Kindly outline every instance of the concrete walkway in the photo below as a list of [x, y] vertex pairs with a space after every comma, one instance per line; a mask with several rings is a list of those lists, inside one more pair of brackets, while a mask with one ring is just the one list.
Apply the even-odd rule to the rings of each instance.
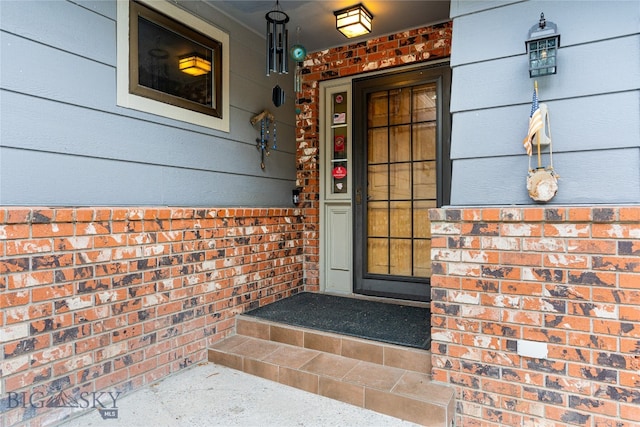
[[202, 426], [227, 426], [322, 427], [327, 426], [408, 427], [414, 424], [368, 410], [300, 390], [211, 363], [202, 363], [144, 388], [117, 399], [117, 419], [103, 419], [97, 409], [60, 425], [66, 427], [101, 427], [124, 426], [128, 427], [169, 426], [191, 427]]

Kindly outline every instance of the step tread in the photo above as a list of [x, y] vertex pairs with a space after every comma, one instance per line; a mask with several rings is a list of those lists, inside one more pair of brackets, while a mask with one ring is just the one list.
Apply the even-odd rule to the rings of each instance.
[[283, 324], [243, 315], [237, 317], [237, 335], [258, 338], [271, 342], [277, 342], [311, 350], [314, 350], [392, 367], [410, 370], [429, 375], [431, 371], [431, 354], [428, 350], [404, 347], [393, 344], [359, 338]]
[[438, 426], [448, 426], [453, 413], [454, 390], [450, 387], [432, 382], [428, 374], [375, 363], [345, 356], [249, 336], [233, 335], [211, 346], [209, 350], [209, 361], [226, 366], [317, 394], [332, 398], [419, 424]]
[[453, 388], [431, 381], [431, 353], [427, 350], [408, 347], [280, 323], [245, 315], [237, 315], [236, 320], [236, 334], [214, 344], [209, 350], [209, 361], [300, 389], [426, 426], [451, 427], [455, 412], [455, 393]]
[[426, 374], [399, 368], [387, 366], [351, 358], [269, 341], [257, 338], [234, 335], [211, 346], [211, 351], [239, 356], [246, 360], [250, 359], [274, 366], [280, 366], [323, 377], [331, 378], [359, 386], [402, 395], [418, 400], [441, 405], [447, 405], [453, 393], [451, 388], [431, 382], [430, 376]]

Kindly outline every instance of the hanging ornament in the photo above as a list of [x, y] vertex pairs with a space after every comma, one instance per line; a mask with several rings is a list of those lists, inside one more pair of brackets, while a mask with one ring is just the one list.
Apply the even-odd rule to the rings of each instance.
[[285, 94], [281, 87], [277, 85], [273, 88], [272, 95], [272, 99], [273, 103], [276, 107], [280, 107], [281, 105], [285, 103]]
[[287, 56], [288, 50], [288, 31], [285, 26], [289, 21], [289, 16], [279, 8], [279, 1], [276, 1], [275, 9], [267, 13], [265, 16], [267, 23], [266, 39], [267, 57], [266, 65], [267, 70], [266, 75], [269, 76], [271, 71], [283, 74], [288, 73], [288, 60]]
[[[549, 201], [557, 194], [558, 188], [558, 180], [559, 176], [555, 171], [553, 167], [553, 153], [551, 133], [548, 109], [547, 105], [538, 101], [538, 88], [537, 81], [535, 81], [530, 119], [528, 136], [525, 140], [525, 147], [529, 156], [529, 170], [526, 182], [529, 195], [534, 201], [544, 203]], [[532, 143], [535, 143], [537, 147], [538, 166], [535, 170], [531, 166]], [[549, 165], [545, 167], [542, 162], [541, 146], [549, 146]]]
[[307, 52], [304, 46], [298, 44], [294, 45], [293, 45], [289, 52], [292, 59], [297, 62], [302, 62], [306, 56]]
[[296, 27], [296, 44], [292, 46], [289, 51], [289, 55], [296, 63], [296, 69], [294, 79], [294, 90], [297, 94], [302, 91], [302, 62], [306, 56], [307, 52], [305, 47], [299, 44], [299, 40], [300, 26]]
[[[258, 122], [260, 125], [260, 137], [256, 139], [256, 147], [261, 155], [261, 160], [260, 167], [264, 170], [266, 166], [265, 163], [265, 157], [269, 157], [270, 153], [269, 140], [272, 139], [273, 143], [271, 147], [273, 150], [277, 149], [276, 132], [276, 122], [274, 116], [267, 110], [265, 110], [251, 118], [250, 122], [254, 127]], [[273, 125], [273, 137], [271, 139], [269, 127]]]

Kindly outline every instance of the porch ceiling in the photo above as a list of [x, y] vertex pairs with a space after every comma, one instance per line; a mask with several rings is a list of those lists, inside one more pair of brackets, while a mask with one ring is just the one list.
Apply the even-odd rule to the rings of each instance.
[[[347, 39], [335, 29], [335, 18], [333, 12], [362, 2], [373, 15], [373, 30], [371, 34], [350, 40], [356, 42], [413, 28], [446, 21], [449, 17], [450, 0], [413, 0], [409, 1], [391, 0], [353, 0], [349, 1], [331, 0], [297, 1], [291, 0], [280, 0], [280, 8], [291, 18], [288, 25], [290, 45], [301, 44], [310, 52], [317, 51], [350, 43]], [[227, 14], [257, 33], [264, 36], [266, 29], [265, 14], [276, 7], [276, 1], [212, 0], [202, 0]], [[300, 27], [299, 33], [295, 30]]]

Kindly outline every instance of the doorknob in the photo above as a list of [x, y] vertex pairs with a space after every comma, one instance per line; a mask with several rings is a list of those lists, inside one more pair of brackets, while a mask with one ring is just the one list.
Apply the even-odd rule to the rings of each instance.
[[356, 204], [361, 204], [362, 200], [362, 191], [361, 187], [359, 187], [356, 189], [355, 200]]

